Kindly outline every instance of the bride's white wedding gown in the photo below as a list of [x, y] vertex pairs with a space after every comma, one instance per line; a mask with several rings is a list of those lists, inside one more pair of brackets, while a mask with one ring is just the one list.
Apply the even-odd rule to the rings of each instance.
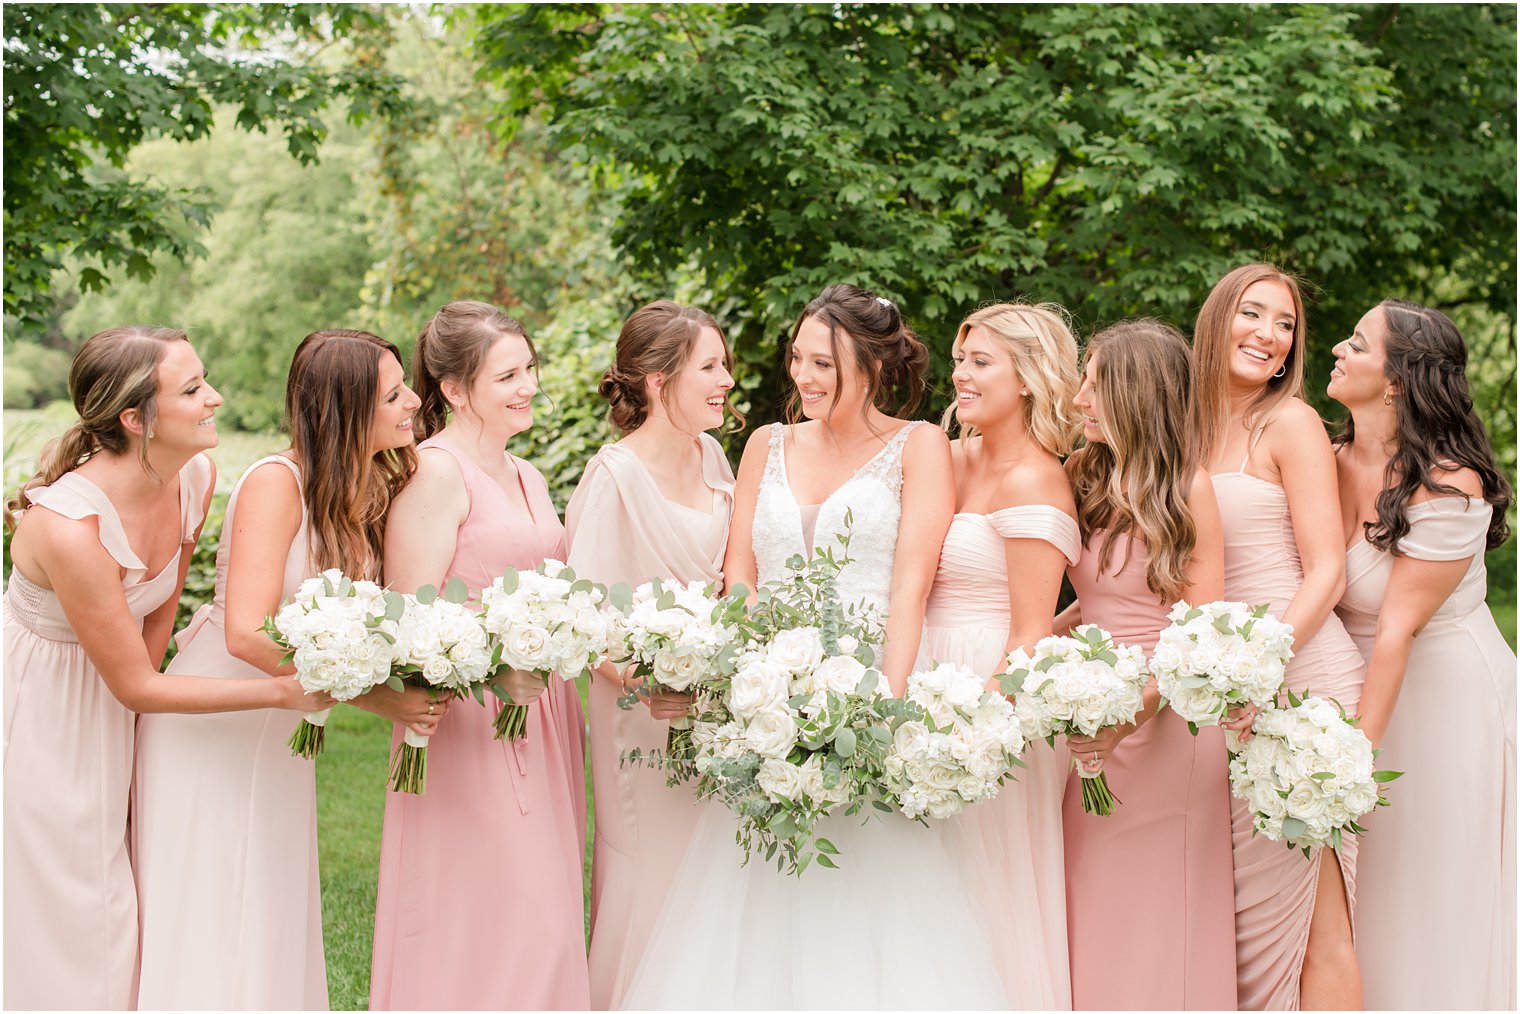
[[[838, 870], [812, 866], [800, 877], [784, 875], [758, 855], [745, 868], [733, 816], [723, 805], [706, 807], [622, 1006], [626, 1009], [1004, 1008], [1008, 1003], [969, 888], [944, 848], [940, 831], [891, 815], [826, 818], [820, 831], [840, 849]], [[802, 512], [787, 482], [783, 426], [775, 424], [751, 529], [760, 583], [781, 576], [789, 556], [836, 545], [848, 512], [852, 518], [849, 563], [838, 576], [841, 601], [886, 612], [901, 510], [902, 449], [915, 423], [902, 428], [887, 445], [818, 507], [813, 540], [806, 539]]]

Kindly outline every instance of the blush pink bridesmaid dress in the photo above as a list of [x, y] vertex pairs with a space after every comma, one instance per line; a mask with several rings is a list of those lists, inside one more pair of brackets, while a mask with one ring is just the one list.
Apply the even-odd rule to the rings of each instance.
[[[1463, 580], [1415, 637], [1396, 707], [1383, 739], [1378, 767], [1406, 772], [1388, 791], [1392, 804], [1369, 815], [1360, 849], [1356, 931], [1367, 1009], [1514, 1009], [1516, 1005], [1516, 658], [1487, 608], [1484, 554], [1492, 507], [1483, 501], [1444, 496], [1408, 507], [1410, 527], [1399, 548], [1413, 560], [1470, 560]], [[1359, 538], [1347, 553], [1347, 589], [1337, 609], [1363, 656], [1370, 656], [1393, 564], [1393, 557]]]
[[[56, 596], [13, 568], [4, 598], [4, 1007], [8, 1009], [129, 1009], [133, 1004], [137, 949], [137, 903], [128, 847], [128, 809], [133, 767], [135, 715], [117, 701], [82, 648]], [[72, 519], [97, 518], [101, 544], [123, 569], [123, 592], [129, 609], [139, 622], [170, 599], [178, 590], [180, 554], [188, 552], [203, 518], [202, 505], [212, 476], [209, 459], [197, 455], [179, 473], [183, 535], [179, 551], [153, 576], [133, 550], [114, 506], [102, 489], [77, 472], [68, 472], [51, 485], [29, 491], [32, 509], [48, 510]]]
[[[388, 792], [382, 840], [371, 978], [371, 1009], [588, 1009], [590, 1002], [583, 929], [583, 857], [585, 826], [584, 724], [576, 685], [551, 678], [547, 691], [528, 710], [527, 738], [516, 744], [493, 739], [492, 723], [499, 706], [489, 694], [485, 708], [468, 699], [456, 700], [429, 741], [426, 793], [419, 795]], [[500, 486], [445, 440], [436, 436], [418, 445], [450, 453], [462, 472], [470, 506], [444, 579], [459, 577], [475, 593], [509, 567], [531, 568], [546, 558], [564, 558], [564, 531], [540, 473], [522, 458], [513, 458], [531, 514], [507, 498]], [[392, 747], [402, 739], [398, 725]]]
[[[1239, 1009], [1245, 1010], [1293, 1010], [1299, 1007], [1299, 986], [1324, 849], [1315, 851], [1310, 859], [1279, 842], [1254, 834], [1249, 809], [1239, 799], [1232, 799]], [[1211, 476], [1223, 519], [1225, 558], [1225, 599], [1267, 606], [1280, 618], [1304, 580], [1285, 490], [1278, 485], [1247, 473], [1250, 450], [1238, 470]], [[1338, 618], [1332, 613], [1311, 639], [1295, 645], [1284, 683], [1296, 694], [1336, 699], [1350, 715], [1356, 712], [1364, 673], [1363, 659]], [[1349, 835], [1337, 856], [1346, 888], [1348, 910], [1354, 915], [1358, 838]]]
[[[590, 742], [595, 811], [589, 962], [592, 1007], [601, 1011], [619, 1008], [703, 809], [690, 786], [668, 787], [664, 771], [620, 763], [628, 750], [663, 751], [669, 723], [654, 719], [642, 704], [626, 711], [617, 707], [618, 687], [594, 675], [589, 684]], [[566, 510], [569, 564], [578, 576], [609, 585], [621, 582], [635, 587], [653, 579], [720, 582], [732, 506], [734, 478], [717, 440], [702, 433], [702, 471], [711, 496], [707, 512], [667, 500], [635, 452], [620, 444], [605, 445], [589, 462]]]
[[[953, 863], [971, 879], [989, 937], [997, 942], [995, 957], [1011, 1009], [1071, 1009], [1061, 809], [1069, 763], [1063, 743], [1053, 748], [1037, 740], [1022, 755], [1027, 767], [1017, 769], [995, 798], [972, 806], [944, 824], [945, 844]], [[1049, 505], [1023, 505], [984, 514], [957, 512], [946, 535], [927, 605], [919, 669], [938, 662], [962, 665], [987, 678], [1004, 669], [1010, 622], [1009, 581], [1004, 540], [1035, 539], [1055, 545], [1073, 565], [1082, 553], [1077, 522], [1063, 511]]]
[[[1072, 769], [1067, 782], [1063, 809], [1073, 1009], [1234, 1009], [1236, 996], [1230, 802], [1224, 741], [1219, 728], [1204, 728], [1195, 738], [1174, 711], [1165, 708], [1118, 744], [1105, 766], [1108, 783], [1120, 803], [1109, 817], [1088, 814], [1082, 810], [1079, 777]], [[1104, 627], [1117, 642], [1153, 651], [1171, 604], [1161, 601], [1146, 585], [1147, 548], [1129, 535], [1117, 535], [1106, 570], [1098, 570], [1106, 531], [1091, 532], [1080, 559], [1067, 573], [1080, 601], [1082, 623]]]

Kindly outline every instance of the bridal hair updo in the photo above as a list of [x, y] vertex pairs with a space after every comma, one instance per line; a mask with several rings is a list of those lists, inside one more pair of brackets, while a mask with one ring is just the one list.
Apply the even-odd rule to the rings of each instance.
[[1145, 543], [1148, 551], [1147, 587], [1167, 604], [1178, 600], [1186, 586], [1186, 571], [1196, 543], [1196, 526], [1187, 500], [1197, 468], [1193, 430], [1191, 354], [1185, 339], [1172, 327], [1155, 319], [1141, 318], [1111, 325], [1095, 334], [1088, 343], [1086, 357], [1097, 359], [1095, 382], [1104, 440], [1085, 444], [1069, 470], [1084, 547], [1098, 530], [1107, 532], [1099, 556], [1099, 573], [1106, 572], [1116, 537], [1125, 532]]
[[1283, 365], [1283, 376], [1269, 379], [1247, 408], [1243, 422], [1248, 430], [1280, 403], [1303, 395], [1306, 322], [1301, 289], [1297, 278], [1268, 263], [1251, 263], [1232, 270], [1214, 286], [1202, 306], [1195, 322], [1193, 344], [1198, 410], [1197, 420], [1200, 462], [1208, 463], [1224, 442], [1230, 416], [1229, 384], [1233, 322], [1244, 293], [1251, 285], [1263, 280], [1280, 282], [1289, 291], [1296, 315], [1291, 346]]
[[[189, 340], [183, 330], [159, 326], [132, 325], [108, 329], [91, 336], [76, 353], [71, 365], [68, 382], [70, 398], [79, 418], [59, 437], [49, 442], [40, 454], [39, 470], [7, 504], [6, 527], [15, 526], [15, 514], [31, 505], [27, 491], [52, 484], [98, 452], [124, 454], [130, 449], [134, 437], [123, 425], [119, 417], [128, 410], [137, 410], [144, 434], [153, 432], [159, 388], [158, 369], [172, 343]], [[137, 454], [145, 473], [155, 475], [147, 457], [148, 441], [137, 440]]]
[[[1080, 385], [1077, 342], [1071, 330], [1069, 313], [1062, 307], [1054, 303], [1028, 304], [1003, 302], [984, 306], [971, 314], [960, 324], [951, 351], [959, 350], [971, 329], [981, 326], [1008, 352], [1020, 382], [1030, 392], [1023, 399], [1024, 421], [1032, 439], [1045, 451], [1062, 457], [1069, 454], [1081, 428], [1072, 401]], [[956, 404], [953, 398], [941, 421], [947, 429], [956, 416]], [[964, 427], [965, 436], [975, 435], [976, 427]]]
[[531, 368], [536, 370], [539, 362], [535, 346], [521, 323], [491, 304], [479, 301], [460, 300], [448, 303], [439, 309], [419, 333], [413, 363], [413, 390], [421, 400], [414, 425], [419, 441], [436, 434], [446, 425], [450, 411], [450, 405], [442, 390], [442, 381], [451, 381], [467, 389], [477, 377], [487, 353], [497, 340], [507, 336], [519, 336], [528, 346]]
[[[731, 374], [733, 367], [732, 351], [722, 329], [709, 314], [697, 307], [682, 305], [669, 300], [659, 300], [641, 307], [625, 320], [618, 335], [613, 364], [605, 371], [597, 391], [609, 403], [608, 417], [610, 424], [624, 435], [642, 426], [650, 414], [646, 378], [657, 373], [671, 380], [688, 362], [703, 329], [711, 327], [724, 343], [724, 366]], [[667, 383], [661, 390], [661, 402], [668, 407], [673, 385]], [[727, 408], [742, 425], [743, 417], [724, 396]]]
[[[1457, 488], [1440, 482], [1433, 474], [1452, 465], [1473, 470], [1482, 482], [1483, 498], [1493, 508], [1486, 546], [1493, 550], [1510, 536], [1506, 515], [1514, 493], [1496, 464], [1489, 438], [1472, 402], [1466, 375], [1467, 347], [1455, 323], [1441, 311], [1405, 300], [1389, 299], [1379, 304], [1385, 323], [1384, 372], [1394, 389], [1391, 402], [1395, 418], [1395, 449], [1385, 472], [1385, 486], [1376, 499], [1377, 521], [1363, 523], [1366, 541], [1380, 549], [1401, 556], [1398, 542], [1410, 531], [1407, 510], [1412, 496], [1422, 488], [1439, 495], [1465, 495]], [[1334, 441], [1340, 445], [1354, 437], [1354, 422], [1350, 418]]]
[[[827, 287], [805, 307], [791, 331], [789, 346], [806, 320], [814, 317], [828, 327], [831, 352], [835, 363], [841, 363], [839, 333], [844, 332], [851, 341], [855, 369], [866, 387], [864, 407], [872, 405], [889, 414], [914, 412], [925, 391], [929, 352], [907, 323], [896, 303], [849, 283], [841, 283]], [[787, 412], [793, 422], [801, 418], [801, 398], [794, 386], [788, 397]], [[841, 392], [836, 388], [830, 411], [837, 406]]]
[[286, 423], [301, 476], [301, 493], [306, 510], [311, 562], [318, 571], [336, 567], [351, 577], [378, 578], [383, 549], [384, 525], [391, 500], [416, 470], [416, 451], [411, 445], [370, 453], [369, 435], [377, 407], [381, 358], [389, 355], [405, 368], [397, 346], [369, 332], [346, 329], [325, 329], [308, 334], [296, 348], [289, 370], [285, 402]]

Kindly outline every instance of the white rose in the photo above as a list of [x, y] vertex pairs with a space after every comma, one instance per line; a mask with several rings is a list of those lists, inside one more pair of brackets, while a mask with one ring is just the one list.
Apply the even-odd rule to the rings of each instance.
[[843, 694], [853, 694], [866, 672], [866, 667], [853, 657], [846, 655], [839, 655], [821, 661], [813, 668], [813, 679], [815, 687]]
[[790, 677], [786, 670], [763, 659], [754, 659], [741, 666], [734, 674], [731, 681], [728, 702], [730, 710], [738, 717], [748, 719], [760, 711], [778, 707], [784, 704], [788, 698], [790, 687]]
[[783, 760], [772, 758], [763, 761], [755, 779], [760, 787], [772, 796], [790, 801], [796, 801], [804, 789], [804, 774], [799, 768]]
[[824, 650], [821, 636], [815, 628], [807, 627], [782, 630], [777, 632], [767, 648], [767, 660], [794, 673], [801, 673], [815, 669], [824, 658]]
[[750, 748], [763, 757], [784, 759], [796, 743], [796, 728], [791, 712], [784, 708], [774, 708], [759, 712], [750, 721], [745, 730], [745, 740]]
[[541, 627], [535, 625], [523, 624], [512, 629], [504, 641], [502, 657], [511, 667], [523, 670], [536, 670], [542, 665], [549, 638], [548, 632]]

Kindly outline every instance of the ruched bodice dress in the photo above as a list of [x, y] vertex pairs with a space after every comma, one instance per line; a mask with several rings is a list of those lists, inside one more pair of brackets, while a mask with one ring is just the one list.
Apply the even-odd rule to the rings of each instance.
[[[1073, 1008], [1078, 1009], [1232, 1009], [1235, 1004], [1234, 917], [1227, 759], [1221, 730], [1206, 727], [1195, 738], [1174, 711], [1164, 708], [1117, 745], [1104, 767], [1111, 790], [1120, 802], [1110, 816], [1095, 816], [1082, 810], [1079, 777], [1074, 769], [1068, 776], [1063, 810]], [[1081, 605], [1081, 621], [1107, 629], [1115, 641], [1152, 652], [1171, 608], [1146, 585], [1146, 545], [1128, 535], [1118, 535], [1106, 566], [1100, 561], [1107, 531], [1091, 531], [1081, 557], [1067, 572]]]
[[[1232, 799], [1232, 810], [1236, 888], [1238, 1002], [1241, 1010], [1298, 1009], [1300, 979], [1317, 888], [1322, 849], [1309, 858], [1279, 842], [1254, 834], [1250, 810], [1243, 801]], [[1248, 460], [1235, 472], [1216, 473], [1212, 477], [1223, 520], [1225, 555], [1225, 599], [1267, 606], [1280, 619], [1303, 583], [1303, 571], [1284, 488], [1245, 472]], [[1300, 696], [1310, 695], [1338, 700], [1348, 713], [1356, 713], [1364, 671], [1362, 658], [1338, 618], [1332, 613], [1311, 639], [1297, 643], [1286, 671], [1286, 686]], [[1358, 838], [1349, 835], [1338, 855], [1346, 888], [1348, 909], [1354, 912]]]
[[[138, 1006], [143, 1009], [326, 1009], [328, 1002], [323, 947], [317, 844], [314, 763], [292, 755], [287, 742], [302, 717], [292, 710], [262, 709], [203, 715], [151, 714], [140, 718], [133, 799], [133, 846], [141, 931]], [[243, 482], [259, 467], [287, 467], [300, 483], [299, 466], [278, 454], [258, 461], [245, 472], [228, 500], [217, 557], [215, 596], [176, 637], [180, 649], [167, 672], [234, 679], [269, 678], [262, 670], [232, 656], [227, 647], [225, 611], [231, 544]], [[284, 602], [312, 572], [303, 504], [301, 524], [285, 556], [281, 593]]]
[[[516, 742], [494, 740], [492, 723], [500, 706], [490, 694], [485, 708], [468, 698], [456, 700], [430, 740], [425, 794], [387, 793], [382, 841], [371, 979], [371, 1009], [587, 1009], [590, 1001], [584, 945], [583, 858], [585, 826], [584, 723], [576, 685], [551, 677], [547, 689], [528, 710], [526, 739]], [[458, 463], [470, 501], [444, 581], [458, 576], [475, 595], [510, 566], [528, 570], [548, 558], [564, 559], [564, 532], [542, 476], [529, 462], [513, 457], [529, 512], [507, 497], [500, 485], [445, 439], [435, 435], [418, 449], [441, 448]], [[393, 750], [403, 735], [399, 725], [393, 735]]]
[[[1470, 561], [1462, 581], [1415, 637], [1395, 710], [1383, 738], [1377, 766], [1405, 774], [1388, 788], [1391, 805], [1368, 816], [1359, 859], [1356, 928], [1368, 1009], [1512, 1009], [1516, 1006], [1515, 865], [1516, 659], [1488, 610], [1484, 553], [1492, 509], [1485, 501], [1443, 496], [1407, 508], [1410, 528], [1398, 548], [1413, 560]], [[1362, 654], [1370, 658], [1394, 558], [1359, 538], [1347, 553], [1347, 589], [1337, 609]]]
[[[132, 1007], [138, 933], [136, 895], [128, 848], [128, 807], [133, 768], [135, 715], [116, 700], [81, 646], [55, 594], [30, 581], [19, 568], [13, 569], [5, 595], [4, 742], [4, 1006], [9, 1009], [124, 1009]], [[132, 548], [113, 504], [99, 487], [75, 471], [27, 494], [34, 506], [74, 519], [97, 518], [101, 543], [123, 570], [122, 589], [129, 611], [139, 622], [177, 594], [181, 554], [191, 551], [211, 477], [210, 460], [197, 455], [179, 472], [182, 540], [179, 551], [152, 577]]]
[[[663, 751], [669, 723], [654, 719], [643, 705], [626, 710], [617, 707], [619, 689], [610, 681], [593, 676], [588, 689], [592, 775], [596, 806], [589, 956], [592, 1008], [613, 1009], [619, 1006], [691, 838], [703, 805], [690, 787], [669, 787], [663, 770], [620, 763], [627, 750]], [[703, 477], [710, 492], [710, 510], [705, 512], [666, 499], [635, 451], [620, 444], [605, 445], [589, 462], [566, 511], [569, 564], [577, 575], [608, 585], [622, 582], [634, 587], [656, 578], [681, 582], [720, 581], [732, 507], [733, 475], [720, 446], [710, 435], [701, 435]]]
[[[996, 959], [1011, 1009], [1068, 1009], [1071, 1001], [1066, 930], [1064, 866], [1061, 809], [1068, 765], [1065, 747], [1032, 742], [1022, 757], [1029, 767], [1016, 770], [994, 799], [974, 805], [944, 824], [945, 845], [958, 868], [975, 877], [975, 894], [990, 937], [998, 942]], [[1051, 543], [1073, 564], [1081, 554], [1077, 524], [1069, 515], [1049, 505], [1024, 505], [984, 514], [960, 513], [954, 516], [944, 543], [926, 610], [921, 662], [961, 664], [987, 678], [1003, 669], [1011, 619], [1005, 541], [1030, 538]]]

